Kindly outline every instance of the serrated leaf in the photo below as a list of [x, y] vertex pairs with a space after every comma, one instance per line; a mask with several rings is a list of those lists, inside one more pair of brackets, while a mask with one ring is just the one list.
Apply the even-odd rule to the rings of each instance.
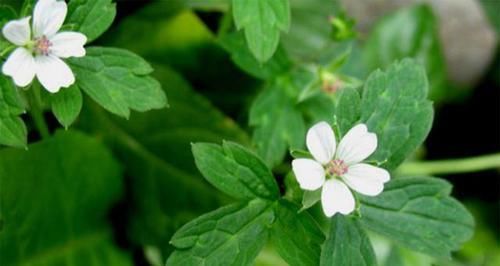
[[400, 10], [395, 13], [385, 17], [377, 24], [371, 33], [366, 43], [365, 53], [367, 64], [370, 69], [382, 68], [387, 67], [396, 60], [400, 60], [406, 57], [410, 57], [414, 59], [425, 67], [429, 80], [429, 95], [432, 100], [441, 100], [449, 96], [446, 84], [446, 65], [439, 40], [438, 29], [438, 23], [430, 7], [426, 5], [418, 5], [413, 7]]
[[182, 227], [172, 238], [171, 242], [177, 249], [169, 258], [166, 265], [252, 265], [255, 258], [266, 242], [269, 234], [268, 227], [274, 219], [274, 215], [271, 207], [271, 203], [260, 199], [256, 199], [246, 203], [239, 203], [224, 207], [210, 213], [203, 215], [187, 224]]
[[214, 144], [202, 143], [193, 144], [193, 153], [197, 167], [203, 175], [209, 182], [220, 190], [237, 199], [248, 199], [260, 198], [274, 200], [279, 198], [279, 190], [275, 180], [271, 172], [260, 158], [245, 148], [235, 143], [229, 142], [223, 142], [222, 146]]
[[368, 237], [357, 221], [352, 218], [337, 214], [332, 218], [330, 232], [321, 251], [321, 261], [320, 265], [324, 266], [335, 265], [370, 266], [377, 265], [375, 254], [372, 246]]
[[71, 30], [80, 32], [86, 35], [88, 43], [94, 40], [102, 34], [111, 26], [116, 14], [116, 7], [112, 0], [70, 0], [68, 6], [68, 13], [66, 21], [66, 24], [73, 25]]
[[82, 89], [93, 99], [109, 111], [118, 115], [125, 117], [129, 117], [130, 109], [143, 112], [153, 109], [159, 109], [165, 107], [167, 103], [166, 97], [158, 81], [149, 76], [153, 70], [151, 66], [143, 59], [137, 55], [125, 50], [113, 48], [92, 47], [87, 49], [87, 53], [85, 57], [79, 58], [70, 58], [68, 60], [77, 77], [77, 85]]
[[73, 85], [67, 88], [62, 89], [58, 93], [50, 95], [50, 99], [52, 111], [58, 121], [66, 128], [67, 128], [75, 121], [79, 114], [81, 110], [83, 101], [81, 91], [77, 85], [73, 84]]
[[19, 148], [26, 147], [27, 143], [27, 130], [23, 121], [23, 120], [18, 116], [24, 112], [24, 107], [17, 89], [9, 78], [8, 78], [0, 74], [0, 144]]
[[280, 31], [287, 31], [290, 24], [290, 8], [288, 0], [262, 0], [258, 1], [250, 0], [232, 0], [233, 16], [237, 29], [244, 29], [248, 47], [258, 61], [263, 62], [267, 61], [274, 53], [278, 46], [280, 35]]
[[0, 249], [2, 265], [8, 266], [21, 265], [60, 265], [85, 262], [85, 265], [132, 265], [131, 257], [122, 251], [113, 243], [114, 239], [111, 226], [107, 220], [107, 214], [111, 207], [120, 197], [122, 190], [122, 183], [119, 166], [108, 151], [98, 142], [80, 133], [70, 131], [59, 132], [46, 141], [30, 145], [29, 150], [4, 149], [0, 150], [0, 209], [3, 225], [0, 235]]
[[450, 252], [457, 249], [472, 236], [474, 229], [474, 219], [464, 206], [450, 196], [451, 185], [444, 180], [428, 177], [396, 178], [387, 184], [383, 193], [376, 197], [361, 197], [361, 223], [366, 227], [396, 241], [400, 244], [416, 251], [439, 257], [450, 257]]
[[132, 113], [129, 120], [125, 120], [108, 113], [93, 102], [86, 102], [78, 120], [77, 127], [83, 128], [101, 138], [112, 147], [113, 151], [123, 164], [130, 183], [132, 205], [130, 209], [131, 217], [128, 232], [134, 243], [144, 246], [154, 246], [160, 248], [165, 259], [172, 249], [168, 243], [172, 235], [178, 227], [201, 214], [219, 207], [222, 201], [228, 201], [225, 197], [205, 181], [196, 168], [190, 146], [192, 142], [220, 142], [224, 139], [244, 143], [250, 143], [248, 136], [231, 120], [211, 105], [206, 99], [195, 93], [188, 83], [179, 74], [168, 68], [155, 64], [155, 76], [162, 84], [162, 88], [169, 92], [171, 108], [151, 111], [147, 113]]
[[306, 212], [299, 213], [299, 208], [294, 204], [286, 200], [280, 200], [275, 209], [276, 218], [271, 230], [271, 239], [281, 257], [290, 265], [305, 266], [309, 265], [314, 266], [319, 265], [321, 246], [325, 240], [325, 236], [316, 222], [313, 217]]
[[290, 77], [283, 77], [268, 85], [255, 100], [251, 107], [249, 124], [255, 128], [253, 134], [253, 142], [255, 143], [259, 156], [265, 161], [268, 166], [273, 167], [280, 163], [284, 158], [289, 148], [301, 148], [304, 142], [305, 128], [305, 123], [300, 112], [296, 106], [296, 99], [299, 89], [292, 82]]
[[356, 89], [350, 88], [342, 88], [338, 95], [337, 102], [335, 106], [335, 112], [336, 120], [341, 136], [345, 135], [354, 125], [356, 121], [358, 121], [360, 116], [361, 102], [360, 96]]
[[284, 50], [278, 46], [276, 52], [267, 62], [263, 63], [259, 62], [255, 58], [245, 46], [244, 35], [237, 33], [228, 33], [219, 37], [218, 41], [225, 50], [229, 52], [234, 63], [246, 72], [260, 79], [271, 79], [287, 71], [291, 68], [292, 64]]
[[388, 160], [383, 166], [388, 169], [394, 169], [408, 157], [425, 139], [431, 128], [434, 113], [432, 103], [427, 99], [428, 85], [425, 70], [412, 60], [408, 59], [395, 63], [384, 72], [376, 71], [370, 75], [365, 84], [361, 104], [361, 121], [367, 124], [369, 130], [377, 134], [378, 140], [378, 146], [376, 152], [370, 156], [370, 160], [381, 161]]

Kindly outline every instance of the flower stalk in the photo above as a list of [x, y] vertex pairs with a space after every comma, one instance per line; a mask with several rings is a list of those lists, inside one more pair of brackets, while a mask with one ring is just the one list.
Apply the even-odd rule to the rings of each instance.
[[30, 110], [29, 109], [30, 115], [33, 119], [36, 128], [40, 135], [42, 139], [46, 139], [50, 137], [50, 133], [47, 124], [43, 115], [43, 107], [40, 92], [40, 86], [38, 82], [33, 82], [32, 86], [28, 89], [27, 93]]

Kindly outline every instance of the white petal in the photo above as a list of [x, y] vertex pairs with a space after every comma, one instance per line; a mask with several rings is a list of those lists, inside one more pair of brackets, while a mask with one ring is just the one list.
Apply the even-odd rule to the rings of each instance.
[[384, 169], [370, 165], [366, 164], [356, 164], [349, 167], [348, 172], [342, 176], [343, 179], [349, 187], [362, 194], [370, 196], [375, 196], [379, 194], [383, 191], [384, 185], [385, 182], [389, 181], [390, 177], [389, 172]]
[[11, 54], [3, 65], [2, 72], [6, 75], [12, 77], [16, 85], [22, 87], [26, 86], [31, 83], [35, 75], [36, 70], [36, 66], [32, 55], [26, 48], [19, 47], [11, 53]]
[[67, 12], [67, 6], [64, 1], [48, 0], [39, 0], [35, 6], [34, 10], [33, 21], [33, 32], [35, 37], [40, 37], [43, 35], [50, 37], [56, 33], [62, 26], [66, 16]]
[[328, 163], [333, 157], [335, 152], [336, 144], [335, 136], [333, 131], [330, 125], [326, 122], [319, 122], [309, 129], [307, 133], [306, 142], [308, 150], [309, 150], [314, 158], [321, 163], [324, 164]]
[[331, 179], [326, 181], [324, 185], [322, 190], [321, 199], [323, 210], [326, 216], [329, 217], [333, 216], [336, 212], [346, 215], [352, 212], [355, 208], [355, 201], [353, 196], [351, 192], [346, 185], [342, 182], [336, 179]]
[[36, 57], [35, 59], [37, 66], [36, 76], [44, 88], [53, 93], [57, 92], [62, 87], [68, 87], [75, 82], [75, 78], [71, 70], [67, 64], [63, 61], [57, 57], [52, 55], [46, 56], [41, 55]]
[[305, 190], [315, 190], [319, 188], [324, 184], [325, 180], [325, 171], [322, 165], [315, 161], [310, 159], [296, 159], [292, 161], [292, 168], [294, 173], [301, 188]]
[[85, 56], [85, 48], [83, 47], [87, 40], [86, 35], [76, 32], [60, 32], [53, 36], [50, 40], [52, 45], [50, 48], [50, 52], [55, 55], [59, 57], [65, 58], [72, 57], [80, 57]]
[[348, 165], [360, 162], [367, 158], [369, 156], [376, 150], [377, 146], [377, 138], [376, 134], [368, 132], [365, 124], [359, 124], [348, 131], [346, 135], [342, 138], [339, 144], [337, 152], [337, 158], [341, 159]]
[[30, 24], [29, 26], [30, 16], [22, 19], [10, 21], [3, 27], [2, 32], [5, 38], [12, 43], [20, 46], [24, 46], [30, 39]]

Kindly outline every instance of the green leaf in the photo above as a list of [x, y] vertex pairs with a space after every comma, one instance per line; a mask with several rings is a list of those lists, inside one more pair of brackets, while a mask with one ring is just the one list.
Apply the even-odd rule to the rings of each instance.
[[23, 121], [19, 116], [19, 115], [23, 113], [25, 109], [17, 89], [12, 82], [10, 78], [5, 77], [4, 75], [0, 75], [0, 144], [20, 148], [27, 146], [27, 130]]
[[357, 221], [352, 218], [337, 214], [331, 219], [331, 226], [329, 235], [326, 240], [321, 253], [321, 261], [320, 265], [324, 266], [331, 265], [335, 265], [372, 266], [377, 265], [376, 258], [371, 244], [369, 239]]
[[259, 62], [255, 58], [245, 46], [244, 35], [237, 33], [228, 33], [220, 36], [218, 40], [222, 47], [231, 54], [232, 60], [244, 71], [256, 77], [264, 80], [273, 78], [287, 71], [291, 68], [292, 64], [284, 50], [279, 46], [274, 54], [267, 62], [263, 63]]
[[63, 265], [75, 263], [83, 263], [87, 265], [132, 265], [131, 257], [119, 249], [114, 243], [113, 231], [107, 217], [112, 204], [120, 198], [122, 191], [122, 183], [119, 166], [108, 151], [98, 142], [80, 133], [71, 131], [63, 132], [59, 131], [48, 140], [30, 146], [29, 151], [12, 149], [1, 149], [0, 154], [0, 209], [4, 227], [0, 233], [0, 249], [2, 265]]
[[[8, 22], [15, 19], [17, 16], [15, 11], [9, 6], [0, 4], [0, 28], [4, 28], [2, 27]], [[3, 34], [0, 34], [0, 54], [1, 56], [5, 49], [12, 45], [12, 44], [3, 37]]]
[[128, 231], [135, 244], [145, 246], [154, 246], [160, 248], [165, 258], [172, 249], [168, 243], [172, 235], [178, 227], [201, 214], [219, 207], [222, 201], [229, 201], [205, 181], [196, 168], [191, 150], [191, 142], [220, 142], [224, 139], [249, 144], [249, 137], [231, 120], [211, 105], [207, 100], [196, 93], [180, 75], [168, 68], [155, 65], [155, 75], [161, 83], [164, 90], [169, 92], [169, 97], [172, 108], [156, 110], [146, 113], [132, 113], [129, 120], [125, 120], [108, 113], [91, 101], [85, 103], [76, 126], [84, 129], [103, 139], [109, 145], [125, 167], [126, 176], [129, 177], [132, 207], [130, 208], [131, 220]]
[[396, 60], [400, 60], [406, 57], [411, 57], [424, 66], [428, 75], [430, 84], [429, 92], [431, 100], [439, 100], [449, 97], [449, 93], [446, 89], [446, 70], [444, 56], [442, 52], [438, 34], [438, 23], [430, 7], [426, 5], [418, 5], [413, 7], [401, 10], [391, 15], [384, 17], [376, 26], [369, 37], [366, 43], [365, 54], [368, 67], [373, 70], [377, 68], [386, 68]]
[[158, 81], [149, 76], [153, 70], [151, 66], [144, 60], [140, 57], [126, 50], [111, 48], [92, 47], [87, 49], [87, 53], [85, 57], [79, 58], [72, 58], [68, 60], [77, 77], [77, 85], [82, 89], [93, 99], [109, 111], [118, 115], [129, 118], [130, 109], [143, 112], [153, 109], [159, 109], [165, 107], [167, 103], [166, 97]]
[[361, 121], [367, 124], [369, 130], [377, 134], [378, 140], [378, 146], [376, 151], [369, 159], [382, 162], [388, 160], [383, 166], [388, 169], [394, 169], [410, 155], [425, 139], [430, 130], [433, 119], [433, 110], [432, 103], [427, 100], [428, 85], [424, 69], [412, 60], [407, 59], [392, 65], [385, 72], [377, 71], [373, 72], [365, 83], [361, 105]]
[[452, 186], [444, 180], [428, 177], [396, 178], [387, 184], [383, 193], [376, 197], [361, 197], [361, 223], [369, 229], [384, 235], [413, 250], [439, 257], [450, 257], [450, 252], [457, 249], [472, 236], [474, 229], [474, 220], [470, 213], [457, 201], [449, 196]]
[[249, 124], [255, 128], [253, 135], [253, 142], [255, 143], [259, 156], [265, 161], [268, 166], [273, 167], [282, 162], [289, 148], [301, 148], [303, 144], [306, 130], [304, 121], [301, 113], [295, 105], [297, 95], [299, 90], [292, 82], [290, 77], [286, 76], [278, 79], [267, 86], [255, 100], [251, 106]]
[[220, 190], [237, 199], [252, 199], [257, 197], [266, 199], [275, 200], [280, 196], [278, 187], [271, 172], [261, 159], [245, 148], [235, 143], [229, 142], [223, 142], [222, 146], [214, 144], [202, 143], [193, 144], [192, 150], [195, 158], [196, 166], [208, 181]]
[[337, 122], [338, 127], [340, 131], [339, 134], [344, 135], [349, 131], [359, 119], [360, 117], [361, 101], [359, 93], [355, 89], [351, 88], [344, 88], [340, 90], [338, 95], [337, 102], [335, 106], [335, 114]]
[[232, 0], [233, 15], [237, 30], [244, 29], [248, 47], [258, 61], [263, 62], [267, 61], [274, 53], [278, 46], [280, 35], [280, 31], [287, 31], [290, 25], [290, 8], [288, 0], [262, 0], [258, 1], [250, 0]]
[[72, 30], [80, 32], [86, 35], [88, 43], [94, 40], [106, 31], [111, 26], [116, 14], [116, 7], [112, 0], [71, 0], [68, 5], [68, 13], [66, 21], [66, 24], [73, 25]]
[[82, 95], [80, 90], [77, 85], [74, 84], [68, 88], [65, 88], [55, 94], [50, 94], [51, 98], [50, 99], [52, 111], [55, 116], [61, 125], [67, 128], [75, 121], [79, 114], [81, 110], [82, 106]]
[[306, 212], [299, 213], [299, 208], [294, 204], [285, 200], [280, 200], [275, 209], [276, 220], [273, 224], [271, 231], [271, 239], [280, 255], [289, 265], [294, 266], [294, 265], [303, 266], [309, 265], [314, 266], [319, 265], [321, 246], [325, 240], [325, 236], [316, 222], [313, 217]]
[[314, 191], [304, 190], [302, 200], [302, 206], [301, 211], [305, 210], [311, 207], [321, 200], [321, 189], [318, 189]]
[[271, 203], [260, 199], [256, 199], [247, 203], [240, 203], [224, 207], [210, 213], [203, 215], [187, 224], [182, 227], [172, 238], [171, 242], [177, 249], [169, 258], [166, 265], [252, 265], [253, 261], [266, 242], [269, 234], [268, 227], [274, 219], [274, 215], [271, 208]]

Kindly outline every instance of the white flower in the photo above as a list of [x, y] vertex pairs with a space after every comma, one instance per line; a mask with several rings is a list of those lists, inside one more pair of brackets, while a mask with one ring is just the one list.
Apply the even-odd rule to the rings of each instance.
[[34, 8], [32, 30], [30, 27], [30, 21], [31, 17], [27, 17], [17, 20], [10, 21], [3, 27], [2, 32], [6, 39], [18, 47], [10, 55], [3, 65], [2, 70], [4, 74], [12, 77], [16, 85], [23, 87], [31, 83], [35, 75], [45, 89], [53, 93], [57, 92], [62, 87], [68, 87], [75, 82], [75, 77], [68, 65], [59, 58], [77, 57], [81, 57], [85, 55], [85, 50], [83, 46], [87, 40], [86, 36], [82, 33], [66, 31], [58, 33], [65, 19], [67, 12], [67, 6], [64, 1], [48, 0], [39, 0]]
[[306, 140], [307, 147], [314, 159], [296, 159], [292, 161], [293, 171], [301, 188], [305, 190], [316, 190], [322, 187], [321, 196], [322, 207], [326, 216], [331, 217], [337, 212], [346, 215], [352, 212], [355, 208], [355, 200], [350, 188], [361, 194], [372, 196], [378, 195], [383, 191], [384, 183], [390, 180], [390, 174], [384, 169], [361, 162], [373, 153], [377, 147], [377, 136], [373, 133], [368, 132], [366, 125], [360, 124], [352, 128], [342, 139], [337, 148], [334, 132], [327, 122], [319, 122], [308, 130]]

